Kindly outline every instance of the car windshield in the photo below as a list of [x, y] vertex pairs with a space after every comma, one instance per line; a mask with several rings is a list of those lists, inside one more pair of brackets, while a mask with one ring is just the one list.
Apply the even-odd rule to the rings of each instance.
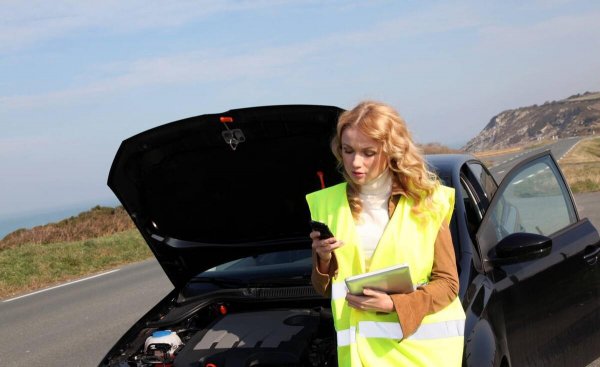
[[237, 259], [217, 266], [198, 275], [201, 276], [211, 276], [217, 273], [237, 272], [247, 270], [258, 270], [262, 269], [269, 270], [281, 269], [298, 266], [301, 267], [310, 266], [311, 260], [311, 249], [303, 249], [301, 250], [293, 250], [273, 252]]

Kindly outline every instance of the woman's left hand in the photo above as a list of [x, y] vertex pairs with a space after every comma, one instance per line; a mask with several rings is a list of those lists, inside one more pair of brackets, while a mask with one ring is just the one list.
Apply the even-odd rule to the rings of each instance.
[[393, 302], [390, 296], [384, 292], [367, 288], [363, 290], [363, 295], [353, 295], [349, 293], [346, 294], [346, 299], [350, 307], [365, 311], [373, 311], [389, 313], [394, 310]]

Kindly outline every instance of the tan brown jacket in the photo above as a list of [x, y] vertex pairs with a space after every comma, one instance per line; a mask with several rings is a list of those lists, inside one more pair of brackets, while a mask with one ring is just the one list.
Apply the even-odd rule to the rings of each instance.
[[[442, 309], [448, 305], [458, 296], [459, 284], [454, 249], [448, 223], [444, 222], [439, 231], [434, 248], [434, 260], [429, 283], [425, 285], [418, 287], [416, 291], [408, 294], [390, 294], [405, 338], [412, 335], [420, 325], [422, 320], [426, 315], [434, 313]], [[321, 274], [318, 269], [318, 260], [316, 252], [313, 250], [312, 284], [316, 291], [325, 296], [331, 297], [331, 279], [337, 274], [338, 266], [334, 252], [331, 260], [328, 274]], [[400, 194], [394, 193], [389, 200], [389, 215], [391, 216], [400, 198]]]

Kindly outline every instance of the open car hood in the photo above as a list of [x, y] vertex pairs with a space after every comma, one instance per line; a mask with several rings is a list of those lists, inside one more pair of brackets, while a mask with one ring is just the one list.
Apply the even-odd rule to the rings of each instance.
[[308, 224], [310, 216], [305, 200], [305, 194], [342, 181], [329, 145], [339, 115], [343, 110], [331, 106], [287, 105], [237, 109], [218, 114], [203, 115], [169, 123], [136, 135], [122, 142], [111, 167], [108, 184], [125, 208], [173, 284], [178, 288], [198, 273], [231, 260], [270, 251], [306, 248], [310, 245]]

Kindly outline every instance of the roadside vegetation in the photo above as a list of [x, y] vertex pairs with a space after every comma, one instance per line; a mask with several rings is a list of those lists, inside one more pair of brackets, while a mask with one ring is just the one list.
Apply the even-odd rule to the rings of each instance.
[[[116, 208], [96, 206], [90, 210], [60, 221], [28, 229], [19, 229], [0, 239], [0, 298], [7, 298], [17, 294], [44, 288], [55, 284], [111, 269], [117, 266], [147, 259], [152, 257], [152, 253], [122, 206]], [[429, 143], [420, 147], [428, 154], [452, 153], [459, 152], [437, 143]]]
[[0, 241], [0, 298], [6, 298], [19, 293], [39, 289], [54, 284], [110, 269], [123, 264], [144, 260], [152, 256], [150, 250], [122, 207], [113, 208], [97, 206], [88, 211], [62, 221], [28, 229], [20, 229], [8, 235]]
[[[600, 190], [600, 138], [589, 138], [580, 142], [569, 154], [559, 161], [559, 165], [573, 193], [595, 192]], [[553, 143], [555, 141], [549, 140], [544, 140], [531, 145], [516, 147], [493, 151], [478, 152], [472, 153], [481, 160], [488, 165], [492, 162], [486, 159], [487, 157], [509, 153], [514, 153], [526, 149], [531, 149]]]
[[569, 184], [573, 193], [591, 192], [600, 191], [600, 138], [593, 138], [581, 141], [572, 151], [559, 162], [559, 164]]
[[424, 154], [460, 154], [465, 152], [463, 151], [451, 148], [448, 147], [436, 142], [432, 142], [434, 143], [420, 144], [419, 146], [423, 151]]
[[119, 206], [115, 208], [109, 207], [96, 206], [88, 211], [80, 213], [79, 215], [64, 219], [58, 222], [34, 227], [31, 229], [19, 229], [5, 236], [0, 242], [0, 249], [10, 248], [19, 245], [28, 243], [45, 244], [60, 242], [68, 242], [100, 237], [124, 231], [129, 229], [133, 229], [134, 225], [123, 207]]
[[[0, 240], [0, 298], [6, 298], [20, 293], [38, 289], [69, 280], [111, 269], [117, 266], [150, 258], [152, 254], [123, 207], [106, 207], [96, 206], [90, 210], [58, 222], [32, 228], [16, 230]], [[573, 193], [600, 191], [600, 138], [582, 140], [566, 157], [559, 162]], [[461, 151], [449, 148], [437, 143], [431, 143], [420, 146], [426, 154], [461, 153]], [[483, 160], [495, 152], [484, 152], [475, 154]]]

